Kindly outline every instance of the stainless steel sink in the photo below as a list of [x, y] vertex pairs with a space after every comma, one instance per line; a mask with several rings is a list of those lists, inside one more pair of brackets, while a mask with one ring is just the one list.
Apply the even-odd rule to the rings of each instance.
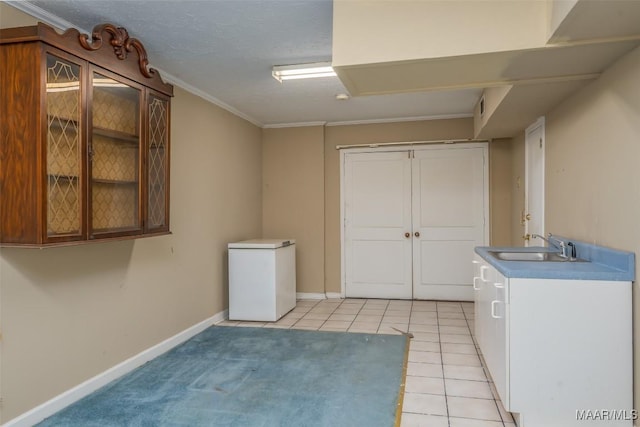
[[488, 251], [492, 256], [500, 260], [507, 261], [525, 261], [548, 262], [586, 262], [582, 259], [570, 259], [562, 257], [559, 253], [551, 252], [532, 252], [492, 251]]

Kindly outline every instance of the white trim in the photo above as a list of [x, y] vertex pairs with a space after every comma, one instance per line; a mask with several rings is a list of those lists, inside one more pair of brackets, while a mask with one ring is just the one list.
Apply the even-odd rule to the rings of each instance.
[[[525, 214], [529, 214], [529, 186], [530, 182], [529, 173], [530, 175], [529, 166], [529, 134], [535, 131], [537, 128], [541, 128], [542, 152], [541, 166], [542, 170], [541, 177], [541, 219], [540, 217], [541, 234], [545, 235], [545, 219], [544, 215], [545, 209], [545, 152], [546, 148], [545, 123], [545, 117], [541, 116], [532, 124], [526, 128], [525, 133], [525, 185], [524, 194], [525, 198], [524, 203]], [[525, 235], [530, 233], [528, 225], [528, 221], [525, 221]], [[529, 245], [530, 240], [525, 240], [525, 246]]]
[[296, 300], [303, 299], [318, 300], [322, 300], [327, 298], [327, 295], [324, 293], [305, 293], [300, 292], [296, 293]]
[[480, 145], [484, 145], [483, 150], [483, 176], [484, 184], [483, 189], [484, 193], [483, 197], [484, 211], [484, 238], [485, 246], [489, 246], [491, 243], [491, 226], [490, 205], [491, 201], [490, 174], [490, 170], [489, 141]]
[[345, 170], [346, 154], [353, 151], [351, 150], [339, 150], [340, 160], [340, 224], [340, 272], [341, 294], [346, 296], [346, 273], [345, 250], [345, 225], [346, 227], [345, 218]]
[[396, 147], [404, 147], [407, 149], [412, 149], [411, 146], [427, 145], [458, 144], [462, 144], [484, 142], [491, 142], [487, 139], [454, 139], [446, 140], [440, 139], [438, 140], [412, 141], [389, 142], [373, 143], [338, 145], [335, 146], [336, 150], [349, 150], [365, 148], [365, 149], [372, 148], [378, 149], [379, 148], [392, 147], [393, 151], [398, 151]]
[[325, 126], [327, 122], [321, 121], [314, 121], [310, 122], [288, 123], [272, 124], [268, 124], [261, 126], [266, 129], [275, 128], [283, 128], [300, 127], [321, 126]]
[[155, 345], [116, 365], [28, 411], [4, 424], [3, 427], [26, 427], [34, 425], [97, 390], [110, 382], [115, 380], [159, 356], [196, 335], [204, 330], [228, 317], [228, 310], [224, 310], [205, 320]]
[[[458, 140], [454, 143], [448, 143], [447, 140], [431, 141], [396, 142], [383, 143], [361, 144], [350, 146], [344, 146], [338, 145], [340, 153], [355, 153], [378, 152], [390, 152], [418, 150], [437, 149], [462, 148], [477, 148], [487, 146], [487, 148], [490, 141], [485, 139], [481, 140]], [[341, 172], [341, 178], [343, 177]]]
[[345, 297], [343, 293], [335, 292], [326, 292], [326, 295], [327, 299], [344, 299]]
[[463, 118], [468, 118], [473, 117], [473, 113], [462, 113], [458, 114], [451, 114], [435, 115], [411, 117], [392, 118], [384, 119], [373, 119], [361, 120], [345, 121], [327, 122], [326, 126], [341, 126], [350, 125], [373, 124], [403, 122], [416, 121], [435, 120], [439, 120]]

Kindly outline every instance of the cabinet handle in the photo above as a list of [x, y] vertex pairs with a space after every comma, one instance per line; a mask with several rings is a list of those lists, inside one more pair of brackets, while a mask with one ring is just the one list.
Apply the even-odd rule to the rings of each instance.
[[484, 272], [489, 269], [489, 267], [484, 265], [483, 264], [480, 268], [480, 279], [484, 282], [486, 282], [487, 281], [485, 275], [484, 277]]
[[494, 284], [495, 288], [501, 289], [505, 289], [503, 288], [505, 287], [503, 283], [497, 282], [495, 283]]
[[500, 302], [497, 300], [495, 300], [491, 302], [491, 314], [492, 318], [496, 319], [500, 319], [502, 318], [501, 316], [497, 316], [495, 312], [495, 305]]
[[415, 232], [414, 234], [416, 238], [417, 236], [417, 238], [420, 237], [420, 233], [419, 232]]
[[410, 235], [412, 235], [408, 232], [407, 232], [404, 234], [405, 238], [410, 238]]
[[475, 276], [477, 277], [473, 277], [473, 289], [477, 291], [481, 290], [479, 286], [476, 286], [477, 280], [481, 278], [479, 277]]

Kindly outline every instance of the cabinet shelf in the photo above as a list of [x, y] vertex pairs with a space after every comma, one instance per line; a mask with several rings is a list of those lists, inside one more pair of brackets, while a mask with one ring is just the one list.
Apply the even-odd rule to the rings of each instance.
[[[92, 129], [94, 134], [108, 138], [112, 140], [138, 146], [141, 138], [137, 135], [110, 129], [98, 127], [94, 126]], [[48, 126], [51, 128], [62, 130], [63, 128], [62, 124], [57, 120], [50, 120], [51, 116], [48, 116]], [[65, 128], [65, 132], [72, 132], [77, 134], [79, 125], [78, 121], [62, 118], [67, 122], [73, 123], [75, 126], [71, 128]]]
[[93, 133], [97, 135], [103, 136], [113, 140], [119, 141], [133, 145], [138, 146], [141, 138], [137, 135], [127, 133], [115, 130], [97, 127], [93, 126]]
[[92, 183], [96, 184], [113, 185], [138, 185], [139, 183], [138, 181], [122, 180], [98, 179], [93, 178], [95, 179], [92, 179]]
[[[63, 127], [59, 120], [56, 120], [60, 116], [55, 116], [47, 115], [47, 123], [49, 128], [61, 130], [63, 129]], [[60, 117], [65, 122], [70, 123], [75, 126], [71, 128], [67, 126], [64, 130], [68, 132], [72, 131], [77, 134], [78, 132], [79, 122], [68, 118]], [[52, 119], [53, 116], [53, 121]]]
[[58, 179], [56, 180], [72, 181], [76, 181], [78, 180], [78, 176], [69, 175], [57, 174], [48, 174], [47, 176], [49, 180], [53, 180]]

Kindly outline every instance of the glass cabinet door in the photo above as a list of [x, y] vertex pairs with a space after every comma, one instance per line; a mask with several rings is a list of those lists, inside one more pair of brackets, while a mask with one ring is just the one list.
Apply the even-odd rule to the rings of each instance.
[[91, 137], [89, 149], [90, 169], [90, 196], [89, 200], [90, 212], [91, 235], [110, 233], [134, 234], [141, 229], [140, 200], [140, 151], [141, 147], [140, 116], [141, 90], [118, 81], [95, 71], [92, 76], [91, 120]]
[[83, 232], [82, 210], [82, 166], [81, 113], [81, 66], [47, 52], [46, 59], [46, 106], [47, 128], [46, 157], [46, 234], [48, 239], [81, 236]]
[[168, 209], [169, 205], [168, 198], [169, 149], [168, 145], [169, 137], [169, 100], [151, 94], [148, 103], [148, 109], [149, 137], [147, 157], [148, 170], [147, 175], [148, 182], [147, 187], [147, 230], [168, 230]]

